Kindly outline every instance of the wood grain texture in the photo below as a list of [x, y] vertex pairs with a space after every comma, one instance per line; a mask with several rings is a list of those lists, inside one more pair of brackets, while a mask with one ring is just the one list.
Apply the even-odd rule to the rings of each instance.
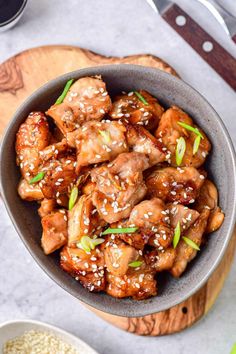
[[91, 66], [114, 64], [134, 64], [154, 67], [165, 71], [178, 77], [176, 72], [172, 67], [162, 60], [154, 56], [146, 54], [129, 56], [121, 58], [113, 57], [106, 57], [78, 47], [64, 46], [45, 46], [27, 50], [11, 58], [4, 63], [0, 65], [0, 134], [2, 133], [5, 126], [21, 103], [35, 90], [50, 80], [68, 72]]
[[[236, 91], [236, 59], [232, 56], [215, 40], [206, 32], [186, 13], [177, 5], [172, 5], [162, 16], [167, 22], [170, 25], [179, 33], [182, 37], [220, 76]], [[213, 48], [210, 52], [206, 52], [203, 48], [203, 44], [206, 42], [209, 42], [213, 44]], [[181, 26], [177, 24], [176, 20], [178, 16], [183, 16], [186, 20], [185, 25]]]
[[[123, 58], [105, 57], [77, 47], [61, 46], [46, 46], [28, 50], [19, 54], [0, 65], [0, 135], [16, 109], [23, 101], [28, 96], [36, 89], [49, 80], [70, 71], [91, 66], [123, 63], [143, 65], [158, 68], [177, 76], [176, 71], [170, 66], [162, 60], [151, 55], [136, 55]], [[214, 303], [222, 287], [231, 266], [236, 246], [236, 232], [231, 240], [226, 253], [222, 261], [205, 286], [200, 289], [196, 294], [180, 304], [166, 311], [151, 315], [139, 318], [129, 318], [114, 316], [89, 308], [99, 316], [114, 325], [126, 331], [140, 335], [158, 336], [178, 332], [190, 326], [205, 315]]]

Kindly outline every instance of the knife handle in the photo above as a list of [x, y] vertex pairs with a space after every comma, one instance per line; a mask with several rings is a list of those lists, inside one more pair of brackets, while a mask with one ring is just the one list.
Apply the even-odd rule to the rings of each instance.
[[190, 44], [193, 49], [225, 80], [236, 92], [236, 59], [232, 56], [215, 40], [206, 32], [186, 13], [177, 5], [173, 4], [162, 16], [168, 24], [178, 32], [186, 42]]
[[236, 44], [236, 33], [232, 38], [232, 39]]

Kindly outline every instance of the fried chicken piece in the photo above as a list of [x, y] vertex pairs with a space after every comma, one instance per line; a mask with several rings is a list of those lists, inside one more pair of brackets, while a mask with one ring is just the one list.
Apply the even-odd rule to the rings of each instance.
[[81, 237], [87, 235], [86, 236], [99, 234], [101, 232], [101, 228], [105, 225], [104, 221], [100, 219], [95, 207], [93, 205], [92, 200], [90, 195], [82, 195], [72, 209], [68, 214], [68, 242], [69, 246], [80, 241]]
[[183, 205], [179, 204], [176, 205], [172, 203], [168, 204], [168, 208], [170, 211], [169, 215], [170, 217], [170, 223], [171, 227], [175, 229], [178, 223], [180, 221], [180, 225], [181, 231], [187, 230], [197, 219], [200, 215], [198, 211], [189, 208]]
[[56, 206], [56, 200], [54, 199], [48, 199], [44, 198], [41, 202], [41, 206], [40, 207], [38, 210], [39, 215], [41, 218], [47, 215], [52, 213], [54, 210]]
[[73, 247], [69, 247], [65, 246], [62, 250], [60, 254], [60, 264], [63, 270], [67, 272], [77, 280], [79, 280], [81, 284], [91, 292], [99, 292], [105, 290], [106, 283], [104, 273], [104, 256], [97, 246], [95, 250], [93, 250], [89, 253], [86, 253], [84, 250]]
[[124, 276], [127, 272], [129, 268], [129, 263], [138, 260], [139, 256], [139, 252], [134, 248], [128, 245], [120, 240], [116, 238], [113, 241], [111, 237], [106, 244], [106, 246], [104, 252], [105, 262], [108, 272], [116, 276]]
[[[198, 127], [194, 123], [192, 119], [183, 111], [179, 108], [174, 106], [174, 107], [168, 109], [162, 116], [158, 127], [155, 133], [155, 135], [159, 141], [163, 143], [167, 147], [170, 152], [170, 159], [171, 165], [176, 166], [176, 150], [177, 142], [180, 137], [184, 137], [186, 144], [186, 150], [182, 161], [181, 166], [190, 166], [198, 168], [203, 164], [211, 148], [211, 145], [207, 137], [203, 131]], [[196, 133], [188, 130], [179, 125], [178, 122], [181, 122], [189, 125], [195, 128], [197, 128], [204, 138], [200, 142], [199, 148], [195, 155], [193, 153], [193, 148], [194, 142], [197, 136]]]
[[86, 122], [92, 120], [100, 121], [111, 108], [111, 100], [106, 90], [106, 85], [100, 78], [84, 77], [74, 82], [70, 88], [62, 104], [54, 104], [47, 112], [48, 115], [52, 117], [55, 123], [65, 136], [67, 132], [70, 132], [78, 128]]
[[222, 224], [224, 220], [224, 214], [218, 206], [218, 192], [216, 186], [211, 181], [207, 179], [202, 186], [200, 190], [200, 193], [196, 201], [195, 208], [200, 212], [204, 210], [204, 208], [209, 208], [211, 211], [208, 221], [207, 230], [206, 228], [206, 233], [210, 233], [219, 229]]
[[[123, 233], [119, 234], [119, 238], [125, 242], [126, 243], [138, 250], [144, 251], [143, 250], [145, 246], [149, 241], [150, 237], [154, 236], [154, 232], [149, 229], [143, 228], [139, 228], [136, 232], [130, 233]], [[122, 227], [130, 227], [129, 223], [125, 223]]]
[[21, 198], [21, 199], [29, 201], [40, 200], [44, 198], [44, 197], [40, 188], [38, 184], [36, 184], [30, 185], [25, 179], [21, 179], [18, 186], [18, 193]]
[[155, 270], [145, 263], [144, 259], [139, 259], [143, 262], [140, 266], [136, 268], [130, 267], [127, 272], [124, 276], [118, 276], [107, 272], [107, 285], [106, 290], [107, 294], [117, 298], [131, 297], [135, 300], [143, 300], [156, 295], [157, 293], [157, 283], [155, 279]]
[[181, 204], [186, 205], [194, 203], [199, 193], [200, 189], [203, 184], [205, 176], [204, 172], [200, 173], [198, 170], [193, 167], [173, 168], [175, 167], [165, 167], [167, 168], [157, 169], [151, 173], [146, 180], [146, 184], [148, 189], [148, 195], [152, 197], [156, 197], [160, 198], [166, 202], [177, 202]]
[[159, 104], [158, 100], [151, 95], [147, 91], [142, 90], [137, 93], [141, 94], [148, 104], [144, 104], [137, 96], [133, 91], [128, 94], [121, 95], [116, 97], [112, 105], [112, 108], [109, 114], [114, 119], [125, 119], [134, 124], [143, 125], [149, 130], [156, 128], [161, 117], [164, 111], [163, 107]]
[[150, 167], [157, 164], [165, 161], [167, 156], [166, 151], [166, 147], [160, 142], [147, 130], [141, 126], [135, 125], [127, 125], [127, 131], [126, 135], [128, 144], [128, 146], [132, 148], [133, 151], [146, 154], [149, 158]]
[[62, 209], [61, 210], [53, 212], [41, 218], [41, 220], [43, 231], [41, 240], [41, 244], [45, 254], [47, 255], [51, 253], [60, 248], [67, 243], [68, 234], [67, 231], [67, 215], [66, 210]]
[[22, 176], [29, 182], [32, 177], [38, 173], [38, 168], [41, 162], [39, 152], [45, 148], [49, 143], [51, 137], [47, 120], [45, 116], [42, 112], [31, 112], [27, 118], [24, 123], [21, 124], [19, 129], [16, 135], [16, 143], [15, 147], [17, 156], [16, 161], [20, 168]]
[[[176, 258], [173, 266], [170, 271], [174, 277], [180, 277], [183, 272], [184, 272], [186, 268], [188, 263], [197, 255], [197, 251], [186, 243], [182, 238], [176, 248]], [[208, 219], [210, 214], [210, 209], [204, 209], [201, 213], [199, 217], [193, 225], [187, 230], [186, 236], [196, 244], [199, 246], [201, 245], [202, 239], [207, 226]]]
[[174, 248], [170, 247], [162, 251], [152, 250], [154, 251], [148, 252], [145, 256], [146, 263], [151, 265], [157, 272], [160, 272], [168, 270], [172, 268], [176, 257], [176, 251]]
[[45, 198], [50, 199], [57, 198], [57, 203], [61, 204], [60, 195], [67, 194], [69, 193], [71, 187], [77, 179], [77, 175], [75, 169], [76, 162], [74, 155], [66, 155], [56, 160], [50, 160], [44, 163], [40, 168], [41, 171], [45, 173], [44, 177], [39, 183], [39, 185]]
[[95, 205], [101, 217], [102, 218], [109, 223], [112, 223], [128, 217], [134, 205], [138, 203], [143, 198], [146, 193], [146, 187], [143, 178], [142, 171], [149, 167], [148, 159], [144, 154], [132, 152], [133, 153], [121, 153], [112, 163], [96, 168], [91, 171], [91, 178], [92, 182], [96, 183], [96, 188], [92, 195], [93, 204]]
[[69, 147], [67, 143], [66, 139], [62, 139], [61, 141], [53, 143], [54, 144], [49, 145], [39, 152], [40, 157], [43, 163], [44, 162], [45, 162], [52, 159], [56, 159], [55, 160], [62, 156], [66, 154], [68, 154], [70, 148]]
[[143, 201], [134, 207], [130, 214], [129, 221], [129, 225], [134, 225], [140, 228], [140, 232], [146, 232], [146, 237], [149, 236], [148, 243], [153, 246], [157, 247], [161, 250], [169, 246], [172, 241], [173, 235], [173, 231], [170, 225], [169, 211], [166, 206], [162, 200], [157, 198], [152, 199]]
[[112, 160], [117, 156], [122, 153], [128, 151], [128, 148], [124, 132], [126, 131], [125, 127], [117, 122], [113, 122], [107, 123], [101, 122], [91, 121], [84, 124], [82, 128], [77, 129], [73, 134], [77, 133], [75, 141], [77, 153], [77, 168], [79, 171], [81, 167]]

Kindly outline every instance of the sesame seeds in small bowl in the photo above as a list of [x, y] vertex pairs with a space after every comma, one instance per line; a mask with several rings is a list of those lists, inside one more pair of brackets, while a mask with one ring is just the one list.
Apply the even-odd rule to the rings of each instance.
[[59, 328], [42, 322], [31, 320], [15, 320], [0, 324], [0, 350], [2, 354], [25, 353], [27, 348], [27, 353], [54, 354], [62, 353], [75, 354], [98, 354], [94, 349], [75, 336]]

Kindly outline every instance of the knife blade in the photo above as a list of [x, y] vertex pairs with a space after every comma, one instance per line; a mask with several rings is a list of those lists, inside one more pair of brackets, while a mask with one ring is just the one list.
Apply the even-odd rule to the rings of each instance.
[[208, 9], [220, 24], [228, 35], [232, 38], [232, 39], [236, 44], [236, 18], [232, 15], [220, 4], [219, 4], [217, 0], [197, 0]]
[[192, 47], [214, 70], [236, 91], [236, 59], [229, 53], [212, 37], [199, 25], [178, 5], [168, 0], [148, 0], [149, 6], [151, 1], [153, 9], [155, 5], [156, 10], [169, 25]]

